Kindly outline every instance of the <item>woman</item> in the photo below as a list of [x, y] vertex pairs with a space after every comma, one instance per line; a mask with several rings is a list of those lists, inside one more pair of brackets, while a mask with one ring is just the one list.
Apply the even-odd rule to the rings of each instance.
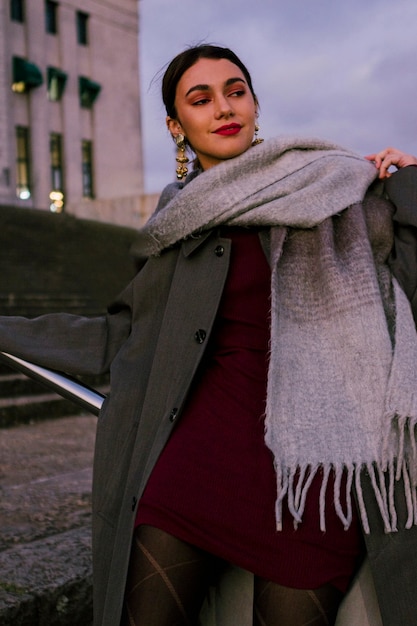
[[[3, 350], [70, 373], [97, 373], [111, 369], [112, 387], [99, 419], [96, 444], [93, 493], [93, 529], [95, 625], [196, 624], [207, 591], [231, 564], [253, 573], [253, 624], [334, 624], [338, 606], [365, 554], [362, 531], [372, 559], [388, 532], [415, 539], [416, 510], [412, 388], [417, 370], [417, 351], [412, 313], [403, 292], [392, 278], [387, 261], [391, 261], [411, 299], [416, 282], [407, 270], [416, 221], [412, 208], [417, 186], [416, 159], [391, 148], [368, 157], [375, 165], [326, 142], [286, 138], [260, 143], [256, 138], [258, 104], [247, 69], [229, 49], [203, 45], [183, 52], [171, 62], [162, 81], [168, 128], [178, 146], [178, 178], [186, 174], [185, 145], [196, 154], [196, 169], [182, 182], [167, 186], [154, 216], [140, 234], [132, 252], [144, 260], [142, 269], [103, 318], [88, 319], [64, 314], [44, 316], [35, 320], [1, 318], [0, 345]], [[392, 208], [377, 177], [387, 178], [390, 164], [403, 168], [387, 181], [396, 204], [396, 247], [393, 253]], [[392, 624], [389, 601], [383, 623]], [[234, 623], [244, 624], [244, 617], [234, 614]], [[405, 192], [401, 180], [404, 171], [408, 177]], [[407, 519], [402, 521], [403, 492]]]

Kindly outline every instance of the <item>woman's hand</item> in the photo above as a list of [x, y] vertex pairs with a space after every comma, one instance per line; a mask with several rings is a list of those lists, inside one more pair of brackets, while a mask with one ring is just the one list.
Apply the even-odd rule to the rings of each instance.
[[365, 156], [366, 159], [374, 163], [379, 171], [379, 178], [382, 179], [388, 178], [392, 175], [388, 170], [390, 166], [394, 166], [398, 169], [411, 165], [417, 165], [417, 157], [405, 153], [392, 147], [389, 147], [377, 153]]

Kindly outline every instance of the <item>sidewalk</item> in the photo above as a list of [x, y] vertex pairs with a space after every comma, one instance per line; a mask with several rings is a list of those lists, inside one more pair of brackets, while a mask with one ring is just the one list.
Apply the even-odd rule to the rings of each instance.
[[92, 462], [96, 420], [94, 416], [87, 415], [57, 419], [0, 430], [0, 626], [90, 626], [92, 622], [90, 514]]

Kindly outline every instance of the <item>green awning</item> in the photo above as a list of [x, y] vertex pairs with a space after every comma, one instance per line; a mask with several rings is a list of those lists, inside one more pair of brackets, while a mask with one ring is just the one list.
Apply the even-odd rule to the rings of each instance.
[[42, 85], [43, 79], [41, 72], [37, 66], [23, 58], [19, 57], [13, 57], [12, 77], [12, 87], [14, 91], [23, 92], [29, 89]]
[[101, 90], [101, 85], [93, 81], [86, 77], [80, 76], [79, 79], [79, 91], [80, 105], [85, 108], [91, 108], [94, 102], [98, 96]]
[[56, 101], [60, 100], [64, 92], [68, 74], [57, 68], [51, 66], [47, 68], [48, 97], [52, 101]]

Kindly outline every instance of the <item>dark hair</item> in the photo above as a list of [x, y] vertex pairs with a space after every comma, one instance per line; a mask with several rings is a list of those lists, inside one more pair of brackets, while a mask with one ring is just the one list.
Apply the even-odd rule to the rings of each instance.
[[203, 44], [186, 49], [175, 57], [169, 64], [164, 74], [162, 82], [162, 97], [168, 116], [176, 120], [177, 114], [175, 107], [175, 101], [177, 85], [183, 74], [201, 58], [212, 59], [227, 59], [240, 68], [246, 80], [255, 101], [257, 100], [252, 84], [251, 77], [248, 70], [233, 51], [227, 48], [207, 44]]

